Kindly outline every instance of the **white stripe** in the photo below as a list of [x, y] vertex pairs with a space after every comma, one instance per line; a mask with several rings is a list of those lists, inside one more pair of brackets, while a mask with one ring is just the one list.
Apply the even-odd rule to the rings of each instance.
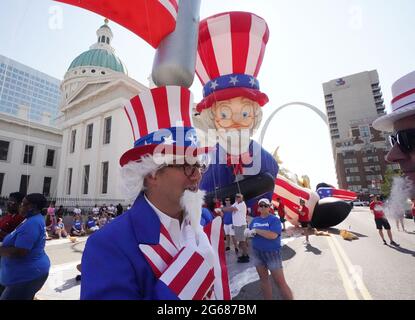
[[212, 42], [215, 58], [218, 68], [220, 75], [233, 74], [232, 57], [232, 46], [231, 27], [230, 14], [222, 15], [222, 16], [210, 19], [207, 22], [209, 32], [211, 36]]
[[393, 110], [394, 111], [399, 108], [403, 106], [412, 102], [415, 102], [415, 93], [399, 100], [392, 104]]
[[[185, 266], [195, 251], [195, 250], [188, 247], [185, 247], [178, 257], [165, 271], [161, 276], [160, 279], [162, 281], [167, 285], [168, 285], [174, 280], [177, 275]], [[194, 270], [188, 270], [188, 272], [194, 272]]]
[[171, 127], [179, 126], [179, 127], [183, 126], [183, 122], [181, 114], [181, 88], [177, 86], [167, 86], [166, 88], [167, 92], [167, 96], [169, 113]]
[[[192, 299], [198, 290], [208, 274], [211, 269], [210, 265], [209, 264], [206, 260], [204, 260], [192, 277], [185, 286], [182, 291], [178, 295], [181, 300], [188, 300]], [[209, 290], [211, 286], [211, 285], [206, 288], [206, 293], [205, 291], [204, 296]]]
[[128, 101], [125, 106], [126, 110], [131, 121], [132, 129], [133, 130], [135, 139], [138, 140], [140, 137], [138, 124], [137, 119], [134, 112], [132, 105], [130, 101]]
[[198, 75], [201, 79], [202, 85], [205, 85], [209, 80], [210, 82], [210, 77], [209, 77], [205, 68], [201, 60], [199, 53], [197, 53], [196, 62], [196, 70]]
[[223, 300], [223, 291], [222, 274], [222, 270], [220, 265], [219, 252], [219, 245], [221, 226], [221, 217], [216, 217], [212, 222], [210, 239], [212, 247], [215, 253], [214, 268], [214, 274], [215, 278], [214, 283], [214, 293], [217, 300]]
[[142, 92], [139, 97], [141, 101], [145, 114], [145, 118], [148, 131], [148, 133], [151, 133], [159, 130], [159, 127], [156, 114], [156, 111], [153, 98], [150, 90], [147, 90]]
[[250, 32], [249, 47], [246, 66], [245, 73], [248, 74], [253, 75], [255, 71], [259, 58], [261, 50], [262, 44], [262, 39], [266, 31], [266, 25], [265, 21], [254, 15], [252, 15], [252, 19]]
[[175, 7], [167, 0], [159, 0], [160, 4], [165, 7], [165, 9], [169, 11], [169, 12], [173, 17], [176, 21], [177, 17], [177, 13]]
[[158, 254], [150, 245], [146, 245], [140, 244], [139, 247], [140, 249], [143, 253], [156, 267], [161, 273], [167, 268], [167, 264], [164, 261]]
[[173, 257], [175, 257], [177, 255], [178, 251], [176, 247], [167, 239], [167, 237], [162, 234], [160, 234], [160, 242], [159, 244]]

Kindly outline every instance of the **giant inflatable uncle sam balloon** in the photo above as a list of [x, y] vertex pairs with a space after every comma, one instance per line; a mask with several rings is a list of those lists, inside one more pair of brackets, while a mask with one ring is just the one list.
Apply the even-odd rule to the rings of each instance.
[[269, 36], [269, 31], [265, 20], [254, 14], [246, 12], [226, 12], [209, 17], [200, 22], [198, 48], [196, 62], [196, 72], [203, 86], [203, 99], [197, 106], [197, 110], [200, 114], [200, 122], [204, 128], [217, 141], [216, 150], [212, 157], [213, 162], [204, 176], [201, 183], [201, 188], [209, 192], [211, 199], [215, 196], [222, 198], [234, 195], [238, 192], [242, 192], [247, 200], [264, 195], [271, 200], [274, 183], [278, 170], [277, 163], [267, 151], [250, 138], [259, 126], [262, 118], [262, 108], [268, 101], [267, 95], [261, 91], [257, 77], [261, 66]]

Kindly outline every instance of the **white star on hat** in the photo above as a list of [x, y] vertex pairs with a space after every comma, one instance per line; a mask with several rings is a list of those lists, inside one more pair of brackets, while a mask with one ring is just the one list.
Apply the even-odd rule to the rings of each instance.
[[250, 76], [250, 81], [249, 82], [253, 88], [255, 85], [255, 78], [251, 77]]
[[219, 86], [217, 82], [217, 80], [213, 81], [212, 80], [210, 87], [211, 85], [211, 89], [214, 90]]
[[168, 137], [163, 137], [164, 141], [164, 144], [169, 145], [171, 145], [175, 143], [177, 141], [173, 140], [171, 133]]
[[191, 141], [191, 145], [197, 145], [197, 136], [196, 136], [192, 134], [192, 136], [191, 134], [188, 138], [189, 141]]
[[231, 75], [229, 83], [231, 83], [235, 86], [237, 82], [239, 82], [239, 80], [237, 78], [237, 76], [232, 77]]

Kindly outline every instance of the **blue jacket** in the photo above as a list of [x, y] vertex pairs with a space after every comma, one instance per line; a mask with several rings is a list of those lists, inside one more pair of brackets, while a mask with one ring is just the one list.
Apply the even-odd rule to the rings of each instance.
[[157, 215], [147, 202], [142, 192], [137, 198], [132, 208], [114, 220], [104, 228], [91, 235], [86, 244], [82, 259], [81, 299], [102, 300], [174, 300], [178, 299], [177, 295], [170, 290], [165, 284], [157, 279], [139, 248], [139, 244], [158, 244], [159, 240], [161, 223]]

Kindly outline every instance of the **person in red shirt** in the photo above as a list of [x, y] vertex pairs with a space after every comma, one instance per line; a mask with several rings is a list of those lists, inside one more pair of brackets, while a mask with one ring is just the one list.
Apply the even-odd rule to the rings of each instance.
[[388, 236], [390, 240], [390, 244], [399, 247], [399, 246], [400, 245], [393, 241], [391, 229], [390, 225], [383, 211], [383, 202], [379, 200], [378, 196], [374, 195], [370, 195], [371, 200], [372, 200], [370, 204], [370, 209], [371, 211], [374, 215], [376, 227], [378, 230], [379, 234], [383, 241], [386, 246], [388, 244], [384, 238], [383, 231], [383, 227], [387, 232]]
[[299, 217], [298, 221], [299, 221], [303, 230], [306, 239], [304, 243], [308, 246], [310, 244], [309, 239], [309, 231], [311, 228], [311, 222], [309, 216], [309, 211], [307, 207], [306, 208], [304, 199], [300, 199], [300, 206], [296, 208], [296, 213], [297, 213]]
[[286, 222], [285, 215], [285, 207], [281, 199], [279, 198], [276, 199], [276, 203], [275, 205], [278, 212], [278, 214], [280, 218], [281, 224], [282, 222], [283, 227], [282, 231], [285, 231], [286, 227], [285, 226], [285, 220]]
[[7, 203], [6, 211], [7, 211], [5, 216], [1, 217], [0, 222], [0, 241], [3, 241], [4, 237], [15, 230], [20, 223], [25, 219], [19, 212], [19, 207], [24, 197], [23, 193], [18, 192], [10, 193]]

